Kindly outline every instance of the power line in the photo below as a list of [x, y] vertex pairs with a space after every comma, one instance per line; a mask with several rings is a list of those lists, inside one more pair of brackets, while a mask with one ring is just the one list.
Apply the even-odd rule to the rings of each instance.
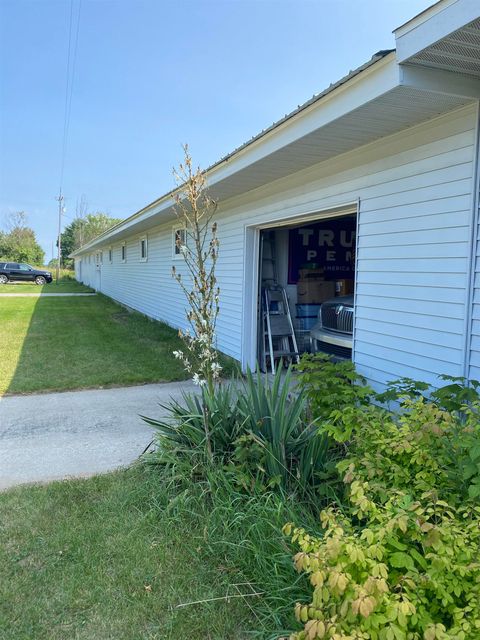
[[71, 45], [72, 35], [73, 11], [73, 0], [70, 1], [70, 16], [69, 33], [68, 48], [66, 72], [66, 80], [65, 97], [64, 112], [63, 135], [61, 157], [60, 183], [59, 190], [61, 196], [64, 168], [66, 151], [67, 131], [68, 101], [69, 103], [70, 73]]
[[63, 136], [61, 158], [60, 184], [59, 193], [62, 192], [65, 163], [68, 143], [68, 139], [71, 111], [75, 73], [78, 45], [80, 22], [80, 17], [82, 0], [78, 0], [78, 9], [76, 23], [76, 30], [72, 56], [72, 38], [74, 22], [74, 0], [71, 0], [70, 5], [69, 34], [67, 55], [66, 78], [64, 113]]
[[67, 54], [66, 77], [64, 112], [63, 133], [60, 168], [60, 174], [59, 195], [55, 198], [58, 202], [58, 230], [57, 243], [58, 251], [57, 256], [56, 277], [57, 285], [59, 280], [59, 273], [61, 261], [61, 238], [62, 216], [65, 212], [64, 201], [64, 197], [62, 193], [64, 173], [70, 121], [73, 92], [78, 43], [79, 35], [81, 4], [82, 0], [78, 0], [78, 8], [75, 37], [72, 57], [72, 37], [74, 21], [74, 0], [70, 0], [70, 14], [68, 36], [68, 49]]

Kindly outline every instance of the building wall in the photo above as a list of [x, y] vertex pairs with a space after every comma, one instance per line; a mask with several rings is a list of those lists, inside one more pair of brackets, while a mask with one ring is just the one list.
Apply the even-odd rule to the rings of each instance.
[[[393, 378], [407, 376], [434, 382], [438, 374], [463, 375], [464, 344], [468, 283], [472, 208], [471, 202], [476, 114], [476, 107], [472, 105], [358, 149], [222, 203], [218, 212], [220, 251], [217, 273], [221, 289], [221, 308], [218, 324], [219, 348], [236, 358], [241, 358], [244, 281], [245, 228], [252, 225], [269, 224], [359, 200], [359, 228], [357, 254], [356, 320], [354, 358], [359, 369], [375, 385]], [[128, 238], [126, 264], [120, 263], [120, 243], [114, 246], [114, 257], [112, 265], [106, 259], [107, 246], [103, 247], [103, 264], [101, 268], [101, 290], [108, 295], [155, 318], [162, 319], [175, 326], [183, 326], [185, 304], [178, 286], [171, 277], [172, 255], [172, 227], [171, 223], [155, 228], [148, 233], [149, 253], [147, 263], [139, 261], [139, 237]], [[95, 287], [95, 264], [82, 264], [82, 279]]]

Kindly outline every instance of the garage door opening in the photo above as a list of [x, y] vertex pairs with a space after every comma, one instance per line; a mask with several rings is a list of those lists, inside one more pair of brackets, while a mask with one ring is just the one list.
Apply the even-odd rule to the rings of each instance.
[[343, 214], [314, 219], [301, 223], [270, 227], [260, 230], [259, 260], [258, 269], [259, 277], [257, 358], [263, 371], [274, 371], [277, 362], [296, 362], [303, 352], [323, 352], [339, 358], [351, 358], [352, 351], [357, 213], [352, 211]]

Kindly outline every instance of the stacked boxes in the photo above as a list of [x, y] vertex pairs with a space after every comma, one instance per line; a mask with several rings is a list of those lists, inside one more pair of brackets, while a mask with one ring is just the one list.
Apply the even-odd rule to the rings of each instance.
[[335, 282], [324, 280], [324, 273], [323, 269], [317, 268], [310, 269], [300, 269], [299, 272], [300, 277], [297, 283], [297, 302], [300, 304], [320, 304], [326, 300], [335, 296]]
[[335, 285], [335, 296], [342, 296], [352, 294], [354, 291], [354, 283], [353, 279], [339, 279], [341, 280], [336, 280]]

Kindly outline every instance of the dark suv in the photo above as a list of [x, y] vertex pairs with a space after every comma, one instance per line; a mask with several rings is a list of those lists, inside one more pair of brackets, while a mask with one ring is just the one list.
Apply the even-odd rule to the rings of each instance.
[[43, 285], [52, 282], [52, 274], [47, 271], [34, 269], [33, 267], [25, 263], [5, 262], [0, 262], [0, 285], [8, 283], [10, 281], [30, 281], [34, 282], [38, 285]]

